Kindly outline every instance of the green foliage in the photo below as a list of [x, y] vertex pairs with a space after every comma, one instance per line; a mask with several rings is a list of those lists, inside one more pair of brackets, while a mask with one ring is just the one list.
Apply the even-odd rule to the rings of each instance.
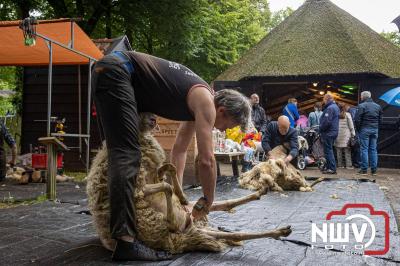
[[[15, 91], [18, 83], [17, 80], [17, 74], [16, 67], [0, 67], [0, 90], [10, 90]], [[15, 109], [14, 104], [14, 100], [16, 96], [15, 94], [14, 96], [10, 97], [0, 97], [0, 116], [4, 116], [7, 112], [8, 111], [12, 111]]]
[[266, 28], [269, 32], [271, 30], [277, 26], [287, 17], [291, 15], [294, 11], [294, 10], [289, 7], [285, 8], [287, 9], [283, 9], [273, 13], [273, 14], [270, 21], [269, 22], [266, 26]]
[[[21, 1], [5, 0], [3, 5], [7, 12], [0, 12], [1, 19], [7, 18], [12, 19], [21, 18], [28, 14], [36, 14], [42, 19], [46, 19], [62, 17], [79, 17], [83, 19], [79, 24], [87, 34], [93, 38], [116, 37], [126, 34], [135, 50], [141, 51], [185, 64], [209, 82], [236, 61], [239, 57], [268, 33], [274, 27], [293, 11], [289, 8], [271, 15], [267, 0], [154, 0], [27, 0]], [[14, 103], [18, 106], [18, 100]]]
[[390, 41], [394, 44], [400, 47], [400, 32], [396, 31], [392, 31], [394, 32], [382, 32], [381, 35], [385, 38]]
[[238, 60], [241, 55], [260, 40], [267, 32], [263, 26], [266, 19], [269, 19], [270, 15], [269, 9], [261, 9], [256, 2], [260, 1], [249, 1], [228, 0], [216, 2], [212, 0], [210, 4], [203, 5], [197, 18], [198, 22], [193, 35], [199, 46], [196, 52], [195, 56], [182, 61], [192, 68], [204, 78], [208, 81], [212, 81], [216, 76]]
[[15, 67], [0, 67], [0, 90], [12, 90], [15, 88], [16, 84], [16, 72]]
[[0, 4], [0, 19], [3, 20], [13, 20], [18, 18], [16, 5], [14, 3], [12, 0], [3, 0]]
[[[158, 1], [140, 1], [123, 3], [120, 7], [121, 20], [126, 23], [125, 27], [135, 49], [141, 51], [182, 63], [190, 67], [207, 81], [212, 81], [219, 73], [223, 71], [233, 63], [246, 51], [267, 33], [265, 26], [270, 18], [267, 0], [229, 0], [219, 1], [197, 0], [178, 0], [173, 2], [160, 0]], [[158, 10], [163, 10], [162, 15]]]
[[0, 97], [0, 116], [6, 116], [4, 115], [8, 112], [6, 111], [12, 111], [14, 109], [13, 106], [11, 99], [8, 97]]
[[22, 105], [22, 83], [23, 69], [20, 67], [0, 67], [0, 90], [11, 90], [17, 92], [13, 96], [8, 98], [4, 98], [0, 97], [0, 116], [5, 115], [8, 110], [15, 110], [19, 113], [21, 113]]

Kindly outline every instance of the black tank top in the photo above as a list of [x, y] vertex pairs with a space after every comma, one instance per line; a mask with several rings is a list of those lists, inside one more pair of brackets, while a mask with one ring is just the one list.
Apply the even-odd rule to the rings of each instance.
[[132, 80], [139, 112], [150, 112], [168, 119], [182, 121], [192, 121], [194, 118], [187, 104], [187, 96], [191, 89], [201, 86], [209, 89], [213, 95], [213, 91], [206, 82], [189, 69], [181, 64], [159, 58], [149, 55], [137, 52], [124, 52], [132, 61], [134, 69]]

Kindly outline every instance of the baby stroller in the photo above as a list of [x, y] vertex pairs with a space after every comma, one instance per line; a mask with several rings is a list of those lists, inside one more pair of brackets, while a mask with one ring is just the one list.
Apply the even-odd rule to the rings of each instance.
[[326, 161], [324, 157], [323, 146], [321, 141], [320, 134], [313, 128], [308, 129], [303, 131], [303, 130], [299, 131], [298, 141], [299, 143], [299, 154], [297, 158], [297, 162], [296, 165], [298, 169], [303, 170], [309, 165], [316, 165], [321, 170], [325, 169]]

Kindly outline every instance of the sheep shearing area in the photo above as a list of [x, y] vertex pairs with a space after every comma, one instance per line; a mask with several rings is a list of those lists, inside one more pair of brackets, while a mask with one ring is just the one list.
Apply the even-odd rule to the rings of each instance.
[[[165, 155], [149, 131], [154, 125], [146, 123], [147, 119], [142, 119], [140, 141], [142, 149], [142, 164], [134, 197], [138, 213], [143, 212], [137, 224], [142, 233], [137, 237], [153, 248], [168, 250], [175, 255], [173, 260], [156, 263], [152, 265], [201, 265], [205, 264], [264, 265], [286, 265], [317, 264], [321, 259], [333, 262], [388, 265], [400, 262], [400, 257], [397, 251], [400, 246], [396, 221], [393, 212], [382, 191], [375, 183], [365, 179], [326, 179], [316, 178], [307, 182], [302, 175], [278, 159], [263, 163], [250, 172], [248, 178], [253, 186], [245, 186], [243, 178], [220, 176], [217, 183], [217, 197], [206, 222], [188, 222], [188, 214], [181, 204], [198, 198], [202, 193], [198, 186], [181, 190], [177, 180], [174, 167], [164, 163]], [[60, 186], [59, 201], [55, 203], [48, 202], [2, 210], [0, 217], [0, 254], [5, 264], [18, 264], [37, 263], [41, 265], [75, 264], [84, 265], [106, 265], [111, 263], [110, 250], [114, 248], [107, 229], [109, 217], [106, 186], [107, 152], [104, 147], [96, 157], [87, 180], [86, 195], [85, 188], [66, 183]], [[389, 238], [390, 251], [382, 256], [349, 255], [339, 247], [328, 247], [320, 242], [312, 242], [312, 224], [325, 223], [327, 213], [333, 210], [341, 210], [346, 203], [373, 202], [375, 210], [385, 211], [388, 215], [389, 231], [385, 232], [385, 220], [379, 219], [373, 220], [377, 233], [373, 248], [380, 251], [387, 243], [378, 240]], [[0, 196], [10, 199], [11, 189], [19, 190], [12, 194], [18, 196], [17, 200], [21, 200], [28, 195], [39, 193], [41, 184], [37, 183], [34, 189], [20, 190], [21, 186], [6, 185], [8, 189], [0, 189]], [[263, 175], [270, 174], [269, 182], [258, 182]], [[355, 239], [350, 239], [350, 246], [358, 243]], [[252, 192], [239, 186], [259, 191]], [[168, 184], [164, 175], [171, 179]], [[134, 265], [141, 265], [136, 262], [128, 262]]]
[[[172, 261], [153, 263], [128, 262], [123, 265], [202, 265], [221, 264], [228, 265], [316, 265], [322, 260], [328, 263], [386, 265], [396, 265], [400, 260], [399, 250], [400, 246], [396, 221], [392, 210], [382, 191], [376, 183], [344, 179], [328, 179], [316, 185], [313, 193], [303, 193], [298, 191], [280, 192], [269, 192], [260, 199], [235, 208], [235, 213], [213, 212], [209, 214], [209, 225], [228, 232], [249, 231], [254, 232], [273, 229], [291, 223], [293, 231], [291, 235], [283, 240], [267, 239], [247, 240], [242, 246], [230, 247], [222, 252], [195, 252], [176, 255]], [[110, 252], [103, 247], [93, 226], [93, 217], [88, 214], [88, 204], [84, 187], [77, 189], [70, 182], [59, 186], [60, 203], [45, 202], [34, 205], [0, 210], [0, 255], [4, 265], [38, 264], [43, 265], [111, 265]], [[387, 211], [390, 218], [390, 250], [385, 256], [349, 256], [337, 250], [327, 250], [320, 248], [311, 249], [310, 236], [311, 223], [323, 220], [328, 211], [341, 208], [345, 202], [354, 202], [356, 198], [358, 202], [374, 202], [375, 209]], [[226, 177], [218, 179], [216, 196], [218, 201], [250, 195], [251, 191], [239, 187], [236, 178]], [[197, 187], [184, 190], [189, 200], [196, 200], [202, 192]], [[384, 234], [379, 230], [377, 238], [382, 239]], [[336, 193], [339, 199], [333, 199], [329, 196]], [[0, 190], [1, 198], [6, 196], [4, 190]], [[20, 190], [20, 197], [24, 196]]]

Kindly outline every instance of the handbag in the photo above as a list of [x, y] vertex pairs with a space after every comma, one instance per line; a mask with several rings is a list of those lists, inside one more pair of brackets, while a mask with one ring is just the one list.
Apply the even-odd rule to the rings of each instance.
[[348, 146], [353, 148], [354, 147], [358, 146], [358, 139], [356, 137], [352, 137], [349, 139]]
[[[357, 146], [358, 146], [358, 138], [354, 137], [356, 136], [351, 136], [349, 140], [347, 145], [349, 145], [347, 146], [353, 148]], [[349, 122], [349, 118], [347, 114], [346, 115], [346, 121], [350, 131], [351, 131], [354, 129], [351, 127], [351, 123]]]

